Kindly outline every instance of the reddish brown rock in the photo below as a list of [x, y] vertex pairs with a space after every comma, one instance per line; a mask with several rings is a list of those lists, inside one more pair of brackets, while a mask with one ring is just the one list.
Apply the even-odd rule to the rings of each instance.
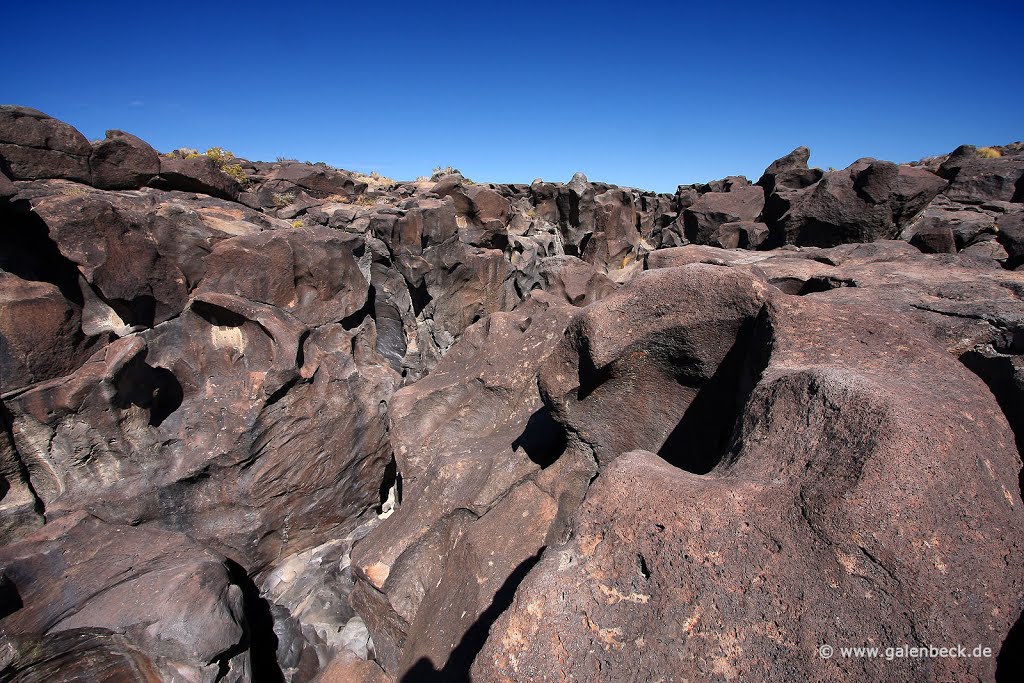
[[[765, 301], [766, 285], [740, 271], [716, 266], [698, 265], [646, 272], [636, 278], [627, 288], [590, 306], [576, 316], [553, 358], [545, 365], [540, 377], [540, 389], [552, 414], [566, 429], [592, 448], [597, 461], [604, 466], [624, 451], [642, 448], [655, 451], [676, 446], [673, 433], [693, 402], [699, 400], [689, 416], [705, 427], [699, 440], [691, 445], [697, 470], [711, 465], [702, 461], [728, 433], [728, 416], [734, 412], [735, 396], [750, 330]], [[622, 421], [623, 415], [645, 415], [643, 420]]]
[[387, 675], [376, 663], [360, 659], [351, 654], [345, 653], [331, 661], [323, 671], [314, 679], [314, 683], [392, 683], [393, 679]]
[[198, 193], [229, 200], [236, 200], [241, 192], [241, 186], [237, 180], [223, 171], [217, 161], [204, 155], [190, 158], [172, 157], [160, 157], [160, 168], [159, 175], [150, 181], [150, 185], [159, 189]]
[[[454, 680], [465, 673], [494, 614], [486, 613], [500, 587], [561, 528], [561, 521], [576, 504], [593, 472], [593, 461], [581, 455], [562, 455], [566, 437], [543, 409], [535, 382], [538, 366], [554, 349], [574, 308], [539, 293], [515, 313], [496, 313], [471, 328], [427, 377], [394, 395], [391, 436], [402, 484], [401, 506], [353, 549], [353, 563], [358, 579], [352, 602], [368, 624], [381, 663], [390, 674], [423, 669], [445, 670]], [[453, 586], [464, 586], [467, 572], [479, 577], [475, 589], [451, 591]], [[500, 554], [490, 555], [497, 535], [507, 539]]]
[[0, 270], [0, 381], [0, 390], [5, 394], [38, 382], [67, 374], [80, 365], [91, 352], [90, 339], [81, 332], [81, 308], [66, 300], [57, 286], [47, 282], [27, 281]]
[[[854, 669], [846, 659], [818, 657], [819, 646], [966, 643], [998, 649], [1018, 614], [1024, 573], [1004, 556], [1020, 550], [1020, 525], [1019, 460], [1010, 430], [985, 385], [926, 335], [895, 319], [884, 306], [838, 304], [794, 297], [775, 301], [760, 320], [752, 357], [764, 364], [729, 442], [717, 454], [716, 466], [702, 476], [681, 462], [638, 451], [619, 457], [599, 476], [573, 521], [571, 541], [549, 549], [520, 587], [510, 610], [499, 619], [473, 668], [473, 681], [590, 679], [646, 670], [676, 676], [770, 680], [855, 680], [864, 675], [880, 680], [994, 677], [995, 659], [859, 660]], [[932, 411], [951, 398], [962, 408], [957, 415]], [[636, 422], [658, 422], [654, 411], [638, 410]], [[702, 426], [694, 424], [681, 441], [696, 437]]]
[[90, 166], [92, 174], [92, 185], [100, 189], [112, 190], [119, 189], [134, 189], [144, 187], [155, 176], [160, 173], [160, 159], [158, 153], [141, 139], [119, 130], [108, 130], [105, 139], [94, 144], [90, 156]]
[[1024, 175], [1024, 154], [1019, 152], [993, 158], [988, 158], [980, 155], [974, 146], [964, 145], [954, 150], [938, 170], [939, 175], [949, 180], [949, 186], [943, 193], [952, 200], [967, 203], [980, 203], [986, 201], [1021, 201], [1024, 197], [1022, 182]]
[[90, 146], [88, 140], [74, 128], [35, 109], [10, 105], [0, 105], [0, 170], [12, 180], [28, 180], [44, 178], [58, 178], [87, 183], [92, 179], [89, 167]]
[[25, 606], [2, 619], [0, 629], [6, 638], [38, 637], [78, 629], [100, 629], [124, 636], [129, 643], [141, 650], [162, 675], [213, 676], [220, 669], [246, 677], [250, 667], [248, 653], [241, 648], [246, 632], [245, 609], [242, 589], [232, 581], [226, 559], [201, 548], [182, 534], [109, 525], [96, 518], [78, 512], [51, 523], [20, 542], [5, 547], [0, 554], [8, 591], [13, 591]]
[[710, 245], [728, 249], [756, 249], [766, 242], [770, 231], [764, 223], [752, 222], [736, 222], [723, 224], [713, 232], [709, 239]]
[[826, 247], [844, 243], [863, 242], [894, 238], [948, 183], [927, 170], [862, 158], [843, 171], [830, 171], [816, 184], [789, 196], [790, 205], [785, 214], [769, 224], [775, 233], [775, 243]]
[[701, 196], [695, 203], [683, 212], [686, 236], [691, 243], [709, 244], [716, 230], [725, 224], [746, 221], [756, 221], [764, 208], [764, 190], [758, 186], [742, 186], [733, 188], [731, 192], [710, 192]]
[[13, 683], [72, 683], [80, 681], [138, 681], [146, 683], [158, 683], [163, 680], [160, 670], [147, 655], [131, 644], [127, 638], [104, 629], [70, 629], [41, 637], [19, 637], [3, 640], [0, 646], [5, 648], [4, 669], [5, 678]]

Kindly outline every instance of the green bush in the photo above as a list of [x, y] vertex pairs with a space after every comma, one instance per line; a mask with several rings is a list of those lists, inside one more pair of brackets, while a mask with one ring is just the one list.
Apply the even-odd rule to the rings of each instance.
[[221, 170], [236, 180], [243, 186], [247, 186], [250, 182], [249, 178], [239, 164], [225, 165]]

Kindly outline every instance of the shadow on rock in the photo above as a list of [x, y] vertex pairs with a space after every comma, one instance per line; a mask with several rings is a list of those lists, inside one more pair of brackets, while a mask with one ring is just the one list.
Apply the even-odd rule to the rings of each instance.
[[531, 415], [523, 432], [510, 444], [514, 450], [523, 449], [530, 460], [545, 469], [557, 461], [566, 448], [567, 442], [565, 431], [563, 427], [555, 421], [547, 408], [542, 408]]
[[400, 683], [457, 683], [469, 680], [470, 667], [486, 642], [491, 626], [512, 603], [517, 588], [542, 555], [543, 548], [537, 554], [528, 558], [518, 565], [494, 596], [491, 605], [487, 608], [467, 631], [448, 659], [444, 667], [439, 671], [427, 657], [422, 658], [400, 679]]

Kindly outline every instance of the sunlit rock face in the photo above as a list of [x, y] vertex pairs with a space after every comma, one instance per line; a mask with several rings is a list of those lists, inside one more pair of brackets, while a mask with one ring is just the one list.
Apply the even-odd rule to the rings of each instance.
[[[451, 169], [412, 182], [365, 176], [318, 164], [238, 160], [221, 151], [162, 153], [122, 130], [91, 144], [72, 127], [31, 108], [3, 106], [0, 120], [0, 679], [15, 681], [207, 681], [1018, 680], [1024, 583], [1020, 446], [1024, 437], [1024, 145], [968, 148], [910, 165], [864, 158], [839, 171], [809, 168], [806, 147], [773, 162], [755, 184], [739, 175], [660, 194], [589, 181], [477, 184]], [[822, 658], [820, 647], [952, 645], [990, 647], [992, 657], [880, 659]]]

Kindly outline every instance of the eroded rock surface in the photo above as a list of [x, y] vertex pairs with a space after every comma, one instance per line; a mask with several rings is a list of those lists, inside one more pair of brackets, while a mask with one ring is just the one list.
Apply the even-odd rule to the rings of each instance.
[[[258, 162], [184, 150], [164, 155], [121, 130], [91, 144], [72, 127], [30, 108], [0, 106], [0, 679], [15, 681], [349, 681], [1018, 680], [1024, 598], [1020, 444], [1024, 442], [1024, 195], [1024, 145], [970, 148], [908, 165], [863, 158], [841, 171], [814, 169], [802, 147], [772, 163], [755, 185], [738, 175], [661, 194], [589, 181], [477, 184], [452, 169], [408, 183], [295, 161]], [[993, 657], [962, 659], [822, 659], [817, 647], [953, 644], [992, 647]]]

